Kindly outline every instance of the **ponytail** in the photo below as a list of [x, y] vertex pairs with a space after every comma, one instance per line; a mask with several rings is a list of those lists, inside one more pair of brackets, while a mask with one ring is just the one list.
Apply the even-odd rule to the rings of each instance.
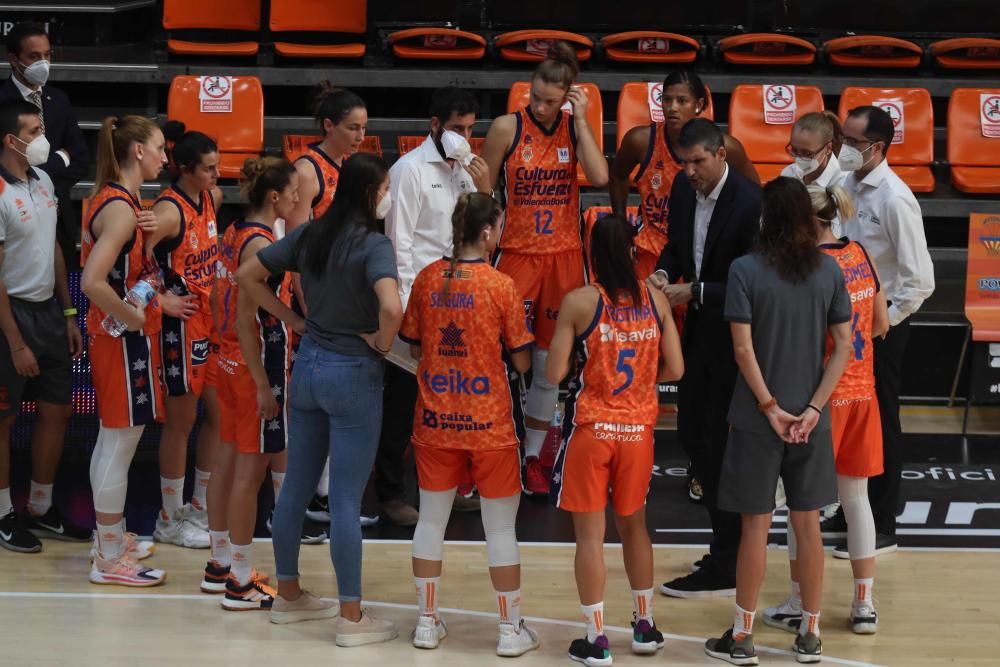
[[855, 213], [855, 207], [853, 201], [847, 191], [841, 185], [833, 185], [825, 187], [814, 184], [807, 187], [814, 217], [828, 227], [836, 216], [842, 219], [852, 218]]
[[544, 83], [557, 85], [568, 91], [575, 82], [579, 72], [579, 63], [574, 49], [567, 42], [559, 40], [553, 42], [549, 47], [546, 58], [539, 64], [534, 73], [533, 78], [541, 79]]
[[597, 283], [606, 291], [610, 299], [616, 303], [625, 295], [631, 300], [633, 307], [638, 307], [642, 300], [640, 283], [637, 277], [635, 266], [633, 240], [633, 230], [627, 221], [619, 215], [608, 215], [597, 220], [591, 233], [591, 262]]
[[120, 118], [111, 116], [105, 118], [99, 132], [97, 144], [97, 161], [95, 183], [93, 194], [97, 193], [109, 183], [120, 180], [123, 169], [131, 159], [129, 152], [134, 143], [145, 143], [158, 128], [152, 120], [139, 115], [127, 115]]
[[184, 170], [193, 171], [200, 163], [203, 156], [211, 153], [218, 152], [218, 146], [212, 138], [198, 131], [187, 131], [185, 123], [175, 120], [168, 120], [161, 129], [167, 143], [170, 162], [176, 171], [177, 175], [181, 175]]
[[458, 199], [452, 217], [453, 241], [453, 249], [450, 261], [450, 271], [444, 285], [444, 295], [449, 293], [451, 277], [455, 274], [459, 255], [463, 247], [476, 241], [484, 228], [495, 225], [500, 217], [501, 211], [499, 203], [489, 195], [483, 193], [475, 192], [461, 195]]
[[272, 190], [281, 192], [291, 183], [291, 177], [295, 170], [294, 166], [283, 158], [271, 156], [247, 158], [240, 172], [240, 190], [247, 198], [252, 209], [258, 210], [263, 207], [268, 192]]

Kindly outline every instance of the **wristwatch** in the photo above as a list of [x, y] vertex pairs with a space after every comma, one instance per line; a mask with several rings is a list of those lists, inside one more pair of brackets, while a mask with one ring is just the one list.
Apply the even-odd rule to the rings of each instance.
[[691, 283], [691, 289], [693, 301], [699, 304], [703, 303], [702, 302], [702, 293], [703, 283], [699, 282], [694, 282], [696, 283]]

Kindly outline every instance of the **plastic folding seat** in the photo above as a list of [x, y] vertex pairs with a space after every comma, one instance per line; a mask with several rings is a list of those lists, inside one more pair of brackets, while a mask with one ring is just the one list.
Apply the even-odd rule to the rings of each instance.
[[922, 193], [933, 192], [935, 185], [935, 178], [930, 168], [933, 158], [934, 125], [932, 104], [929, 92], [921, 88], [905, 88], [889, 89], [849, 87], [842, 90], [838, 114], [843, 121], [851, 109], [861, 106], [870, 105], [878, 106], [886, 110], [892, 118], [896, 128], [896, 135], [888, 151], [887, 158], [894, 171], [913, 191]]
[[518, 62], [535, 62], [544, 60], [551, 43], [555, 41], [564, 41], [570, 44], [576, 51], [577, 58], [581, 62], [588, 61], [592, 54], [593, 44], [591, 39], [577, 33], [555, 30], [536, 30], [520, 30], [501, 34], [495, 38], [494, 43], [503, 59]]
[[838, 66], [849, 67], [880, 68], [916, 68], [921, 64], [923, 49], [913, 42], [893, 37], [873, 35], [860, 35], [836, 38], [825, 42], [824, 47], [831, 63]]
[[[282, 154], [284, 158], [290, 162], [293, 162], [303, 155], [311, 144], [318, 142], [322, 140], [322, 136], [316, 135], [284, 135], [282, 139]], [[380, 138], [374, 135], [366, 135], [359, 151], [373, 154], [382, 157], [382, 152]]]
[[[662, 81], [658, 82], [628, 82], [623, 86], [619, 96], [616, 121], [617, 129], [617, 145], [620, 146], [623, 138], [628, 131], [634, 127], [642, 125], [647, 125], [653, 121], [653, 114], [659, 109], [662, 90]], [[711, 93], [706, 85], [707, 96], [706, 105], [700, 116], [714, 121], [714, 111]]]
[[484, 57], [486, 50], [486, 39], [478, 34], [460, 30], [438, 27], [418, 27], [395, 32], [389, 35], [388, 39], [395, 57], [403, 59], [443, 60], [479, 60]]
[[237, 178], [245, 160], [249, 157], [259, 156], [263, 152], [264, 136], [264, 100], [260, 81], [257, 77], [191, 76], [177, 76], [172, 81], [168, 97], [167, 114], [169, 119], [182, 121], [189, 130], [197, 130], [215, 139], [219, 147], [220, 159], [220, 175], [225, 178]]
[[762, 183], [774, 180], [792, 159], [785, 149], [790, 139], [792, 126], [797, 119], [806, 113], [825, 109], [820, 89], [813, 86], [793, 86], [782, 84], [742, 84], [735, 87], [731, 97], [729, 115], [729, 132], [744, 145], [747, 155], [754, 164]]
[[223, 41], [207, 39], [190, 40], [171, 37], [166, 41], [169, 53], [181, 55], [240, 56], [253, 56], [259, 51], [259, 33], [261, 26], [261, 0], [164, 0], [163, 26], [167, 31], [184, 30], [247, 31], [246, 41]]
[[[583, 89], [588, 98], [588, 116], [587, 121], [593, 134], [599, 150], [603, 155], [603, 109], [599, 87], [592, 83], [574, 84]], [[530, 98], [530, 82], [522, 81], [513, 83], [509, 93], [507, 107], [508, 114], [528, 105]], [[582, 165], [578, 165], [578, 178], [580, 186], [589, 186]]]
[[1000, 39], [967, 37], [942, 40], [933, 43], [929, 46], [929, 50], [936, 64], [941, 67], [951, 69], [1000, 69]]
[[278, 37], [275, 42], [275, 52], [279, 55], [288, 58], [361, 58], [366, 52], [366, 45], [345, 36], [350, 35], [364, 35], [367, 29], [367, 0], [338, 0], [334, 2], [327, 0], [271, 0], [269, 23], [272, 32], [304, 32], [337, 34], [348, 40], [326, 43], [294, 42]]
[[696, 60], [702, 46], [696, 39], [676, 33], [640, 30], [617, 33], [605, 36], [600, 41], [607, 59], [617, 62], [663, 64], [689, 64]]
[[737, 65], [770, 66], [807, 66], [814, 63], [817, 49], [813, 43], [795, 36], [777, 33], [748, 33], [725, 37], [719, 41], [718, 46], [721, 56], [726, 63]]
[[1000, 88], [965, 88], [954, 90], [949, 101], [947, 124], [948, 159], [951, 166], [951, 180], [956, 189], [969, 193], [1000, 194]]

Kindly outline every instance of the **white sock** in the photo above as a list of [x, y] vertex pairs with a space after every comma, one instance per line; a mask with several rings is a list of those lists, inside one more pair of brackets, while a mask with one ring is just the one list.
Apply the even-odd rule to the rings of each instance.
[[653, 596], [654, 590], [651, 588], [644, 590], [632, 590], [632, 594], [635, 614], [637, 620], [647, 620], [651, 625], [653, 621], [652, 610]]
[[603, 629], [604, 613], [604, 606], [603, 601], [592, 605], [581, 605], [581, 611], [586, 622], [587, 634], [587, 640], [592, 643], [596, 640], [596, 638], [604, 633]]
[[4, 517], [12, 511], [13, 509], [10, 492], [10, 488], [0, 489], [0, 518]]
[[855, 578], [855, 593], [853, 606], [872, 606], [872, 597], [874, 578], [859, 579]]
[[327, 458], [322, 469], [322, 473], [317, 485], [316, 494], [324, 498], [328, 496], [329, 490], [329, 458]]
[[223, 567], [227, 567], [231, 565], [231, 546], [228, 530], [222, 531], [214, 531], [210, 530], [211, 558], [218, 564]]
[[124, 520], [121, 520], [116, 523], [107, 525], [98, 523], [96, 526], [98, 550], [99, 554], [106, 560], [115, 560], [121, 557], [125, 553], [126, 545], [124, 527]]
[[751, 635], [755, 616], [755, 611], [750, 611], [742, 609], [738, 604], [735, 604], [733, 628], [733, 638], [738, 641], [747, 635]]
[[804, 635], [810, 632], [819, 637], [820, 633], [819, 623], [820, 617], [820, 612], [812, 613], [803, 609], [801, 622], [798, 631], [799, 635]]
[[38, 516], [44, 515], [52, 506], [53, 484], [40, 484], [32, 480], [30, 483], [30, 492], [27, 507], [31, 514]]
[[211, 475], [211, 471], [203, 471], [196, 467], [195, 470], [195, 481], [192, 498], [192, 505], [198, 510], [207, 510], [207, 502], [206, 495], [209, 482]]
[[286, 473], [282, 472], [277, 472], [272, 470], [271, 473], [272, 482], [273, 486], [274, 502], [276, 505], [280, 495], [283, 485], [285, 479]]
[[792, 580], [791, 585], [791, 589], [789, 599], [789, 606], [796, 610], [801, 610], [802, 602], [800, 584]]
[[169, 479], [161, 476], [160, 481], [162, 501], [162, 508], [165, 520], [171, 520], [176, 512], [183, 504], [184, 475], [177, 479]]
[[414, 578], [416, 588], [417, 602], [421, 615], [428, 615], [437, 618], [438, 600], [438, 596], [440, 577], [425, 578], [415, 577]]
[[252, 573], [252, 553], [251, 555], [252, 544], [242, 545], [231, 543], [230, 549], [231, 557], [231, 574], [240, 585], [246, 585], [250, 580]]
[[506, 592], [496, 591], [500, 623], [507, 623], [512, 625], [516, 628], [520, 626], [521, 620], [521, 589]]
[[525, 457], [537, 457], [540, 455], [548, 430], [541, 430], [530, 428], [526, 428], [525, 449]]

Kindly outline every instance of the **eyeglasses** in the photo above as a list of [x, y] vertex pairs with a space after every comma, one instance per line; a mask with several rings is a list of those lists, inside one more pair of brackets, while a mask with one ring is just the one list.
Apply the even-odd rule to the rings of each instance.
[[800, 158], [810, 159], [816, 157], [826, 146], [826, 144], [814, 151], [811, 151], [797, 148], [789, 142], [785, 147], [785, 151], [793, 158], [799, 157]]
[[872, 145], [877, 142], [870, 140], [865, 137], [858, 139], [853, 138], [845, 136], [843, 139], [843, 144], [849, 146], [853, 148], [857, 148], [864, 144]]

